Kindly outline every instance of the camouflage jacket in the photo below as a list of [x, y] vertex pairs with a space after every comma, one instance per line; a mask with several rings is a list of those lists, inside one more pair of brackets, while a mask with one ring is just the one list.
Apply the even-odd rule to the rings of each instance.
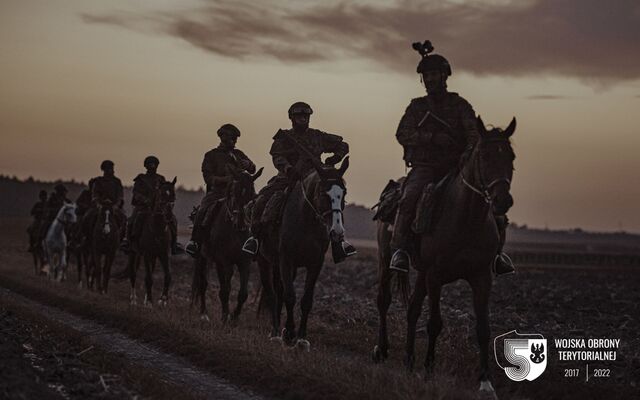
[[47, 202], [45, 201], [37, 201], [33, 206], [31, 210], [30, 215], [37, 221], [38, 221], [42, 220], [45, 215], [47, 206]]
[[226, 189], [227, 185], [230, 181], [229, 173], [226, 166], [246, 171], [252, 174], [256, 172], [256, 166], [241, 150], [237, 149], [227, 150], [219, 146], [206, 153], [203, 160], [201, 169], [206, 186], [207, 192], [218, 191], [222, 192]]
[[112, 204], [118, 206], [121, 202], [123, 198], [123, 187], [120, 179], [114, 176], [100, 176], [92, 179], [89, 183], [92, 196], [92, 201], [95, 203], [100, 204], [107, 200], [111, 201]]
[[475, 113], [471, 105], [464, 99], [456, 93], [448, 92], [441, 96], [425, 96], [413, 99], [407, 108], [397, 128], [396, 137], [404, 150], [404, 159], [408, 166], [425, 165], [450, 168], [455, 166], [465, 149], [476, 144], [479, 137]]
[[287, 168], [295, 166], [300, 162], [299, 169], [302, 174], [313, 168], [313, 165], [302, 156], [296, 145], [291, 140], [281, 135], [290, 135], [302, 145], [320, 162], [322, 153], [333, 153], [326, 161], [329, 164], [336, 164], [349, 153], [349, 148], [348, 143], [344, 142], [342, 137], [315, 129], [310, 128], [301, 134], [295, 133], [292, 129], [284, 130], [280, 130], [274, 137], [274, 141], [271, 147], [270, 152], [274, 165], [277, 169], [280, 175], [284, 175]]
[[134, 178], [134, 184], [132, 192], [133, 192], [131, 204], [135, 207], [140, 208], [144, 208], [150, 206], [157, 190], [162, 183], [166, 182], [164, 176], [156, 173], [143, 173], [145, 174], [140, 174]]

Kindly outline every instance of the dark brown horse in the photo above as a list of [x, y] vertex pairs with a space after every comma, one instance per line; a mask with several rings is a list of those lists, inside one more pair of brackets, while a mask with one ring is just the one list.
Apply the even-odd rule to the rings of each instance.
[[114, 205], [107, 201], [99, 207], [97, 219], [93, 229], [91, 244], [91, 260], [87, 265], [88, 269], [87, 271], [92, 277], [86, 285], [92, 290], [94, 282], [97, 286], [97, 290], [103, 294], [107, 293], [110, 276], [111, 267], [120, 243], [121, 229], [121, 223], [115, 213]]
[[131, 287], [130, 302], [133, 306], [137, 303], [136, 284], [137, 272], [140, 258], [144, 259], [145, 271], [145, 290], [144, 305], [153, 306], [152, 294], [153, 278], [153, 271], [158, 260], [163, 268], [164, 278], [163, 290], [158, 304], [165, 307], [168, 303], [171, 275], [169, 258], [171, 249], [171, 235], [170, 226], [172, 209], [175, 201], [175, 184], [178, 178], [174, 178], [171, 182], [163, 182], [157, 189], [152, 200], [151, 211], [139, 217], [145, 218], [142, 231], [139, 239], [138, 252], [132, 252], [129, 257], [129, 275]]
[[[206, 305], [206, 291], [208, 284], [208, 267], [211, 263], [215, 263], [220, 285], [219, 296], [222, 309], [221, 317], [223, 322], [237, 319], [248, 296], [248, 287], [251, 259], [250, 255], [242, 251], [242, 245], [250, 235], [245, 214], [245, 206], [256, 197], [254, 182], [262, 173], [262, 168], [254, 174], [228, 169], [234, 178], [232, 183], [228, 187], [227, 194], [219, 206], [207, 236], [203, 243], [200, 256], [196, 260], [192, 290], [192, 303], [199, 300], [200, 306], [201, 319], [208, 320]], [[231, 282], [234, 272], [234, 265], [238, 268], [240, 279], [240, 286], [234, 311], [230, 314], [229, 305], [229, 300], [231, 288]]]
[[[277, 337], [280, 327], [281, 304], [286, 306], [287, 317], [281, 338], [285, 343], [298, 345], [307, 350], [310, 346], [307, 337], [307, 322], [312, 307], [315, 285], [321, 271], [330, 241], [339, 242], [344, 238], [343, 213], [345, 202], [346, 187], [343, 176], [349, 165], [348, 156], [339, 168], [315, 165], [315, 170], [294, 185], [288, 196], [284, 206], [282, 221], [277, 238], [277, 255], [278, 265], [273, 269], [264, 257], [261, 262], [261, 272], [265, 299], [272, 312], [272, 337]], [[306, 268], [305, 290], [301, 300], [301, 314], [299, 327], [296, 332], [294, 317], [294, 308], [296, 301], [294, 282], [298, 268]], [[265, 247], [270, 245], [267, 239]], [[281, 284], [281, 293], [277, 287]]]
[[[429, 316], [427, 324], [428, 344], [425, 367], [429, 373], [434, 366], [436, 341], [441, 329], [440, 299], [442, 286], [463, 278], [472, 287], [474, 312], [476, 316], [476, 331], [480, 352], [480, 390], [493, 392], [489, 374], [488, 357], [490, 335], [489, 316], [489, 301], [493, 275], [492, 268], [499, 246], [499, 236], [494, 216], [505, 214], [512, 203], [510, 188], [513, 170], [514, 153], [509, 140], [516, 127], [515, 117], [505, 131], [495, 128], [487, 132], [482, 120], [478, 118], [480, 140], [472, 151], [461, 165], [458, 173], [444, 189], [441, 201], [441, 214], [435, 224], [431, 233], [418, 236], [415, 243], [417, 251], [412, 254], [412, 264], [418, 274], [407, 312], [407, 337], [405, 363], [408, 369], [412, 369], [415, 361], [415, 340], [417, 320], [421, 314], [424, 298], [429, 294]], [[388, 241], [379, 245], [387, 247]], [[385, 339], [377, 345], [384, 344]]]

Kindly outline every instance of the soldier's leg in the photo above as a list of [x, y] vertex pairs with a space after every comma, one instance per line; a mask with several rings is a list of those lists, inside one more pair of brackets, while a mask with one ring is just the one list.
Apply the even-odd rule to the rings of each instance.
[[403, 272], [408, 272], [410, 267], [410, 258], [409, 254], [410, 240], [410, 229], [414, 216], [417, 202], [426, 184], [430, 183], [434, 180], [435, 176], [433, 169], [425, 167], [413, 167], [407, 177], [404, 184], [402, 196], [400, 200], [393, 228], [393, 232], [390, 246], [393, 252], [390, 268], [396, 270]]
[[496, 215], [495, 218], [498, 231], [500, 238], [498, 252], [495, 259], [495, 271], [496, 275], [499, 275], [513, 273], [515, 272], [515, 268], [512, 261], [508, 255], [503, 252], [503, 247], [506, 240], [506, 229], [508, 225], [508, 219], [506, 215]]
[[186, 252], [193, 257], [197, 257], [199, 253], [200, 245], [202, 242], [204, 229], [203, 224], [208, 208], [210, 202], [206, 195], [201, 201], [201, 203], [197, 211], [193, 222], [193, 226], [191, 234], [191, 238], [185, 247]]
[[169, 226], [171, 234], [171, 247], [172, 255], [182, 254], [184, 251], [182, 247], [178, 245], [177, 236], [177, 217], [172, 212], [168, 215], [169, 221]]
[[284, 191], [288, 183], [285, 177], [280, 178], [275, 177], [260, 191], [253, 208], [251, 216], [251, 230], [252, 236], [247, 239], [243, 245], [242, 250], [247, 253], [254, 255], [257, 254], [259, 247], [259, 243], [258, 238], [260, 237], [263, 225], [261, 221], [263, 218], [263, 214], [268, 203], [275, 194], [280, 191]]

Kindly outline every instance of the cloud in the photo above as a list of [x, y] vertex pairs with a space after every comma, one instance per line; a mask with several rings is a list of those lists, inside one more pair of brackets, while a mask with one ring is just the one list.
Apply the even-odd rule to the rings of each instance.
[[640, 39], [640, 3], [636, 0], [617, 0], [604, 6], [600, 0], [532, 0], [525, 2], [496, 2], [482, 5], [477, 2], [418, 2], [410, 0], [399, 0], [387, 6], [344, 2], [332, 3], [264, 1], [258, 2], [208, 0], [201, 7], [173, 12], [158, 12], [151, 15], [113, 14], [101, 15], [82, 15], [84, 22], [109, 24], [147, 32], [161, 33], [181, 39], [202, 50], [226, 57], [241, 59], [273, 58], [285, 63], [307, 63], [346, 59], [364, 59], [396, 72], [407, 73], [414, 70], [419, 57], [409, 46], [414, 41], [430, 39], [438, 51], [449, 59], [455, 72], [463, 71], [478, 75], [519, 76], [546, 75], [574, 77], [597, 85], [640, 78], [640, 53], [636, 50]]

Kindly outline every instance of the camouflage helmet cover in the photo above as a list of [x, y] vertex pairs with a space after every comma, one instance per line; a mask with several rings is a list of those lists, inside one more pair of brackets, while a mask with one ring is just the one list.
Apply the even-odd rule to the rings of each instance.
[[145, 158], [144, 161], [143, 165], [146, 167], [150, 164], [155, 164], [157, 167], [159, 164], [159, 160], [156, 156], [150, 155]]
[[430, 71], [435, 71], [433, 70], [444, 72], [447, 76], [451, 76], [452, 72], [449, 62], [443, 56], [436, 54], [429, 54], [433, 52], [434, 48], [430, 41], [426, 40], [424, 43], [416, 42], [412, 44], [413, 49], [417, 51], [422, 57], [417, 67], [417, 73], [421, 74]]
[[313, 111], [309, 104], [308, 104], [304, 102], [294, 102], [290, 107], [288, 111], [288, 113], [289, 117], [290, 117], [295, 114], [305, 114], [309, 115], [313, 114]]
[[235, 125], [228, 123], [223, 125], [217, 130], [217, 132], [218, 136], [222, 136], [221, 135], [226, 133], [234, 135], [237, 137], [241, 136], [241, 132], [240, 131]]
[[109, 160], [105, 160], [101, 163], [100, 168], [102, 171], [114, 169], [114, 165], [113, 161]]

